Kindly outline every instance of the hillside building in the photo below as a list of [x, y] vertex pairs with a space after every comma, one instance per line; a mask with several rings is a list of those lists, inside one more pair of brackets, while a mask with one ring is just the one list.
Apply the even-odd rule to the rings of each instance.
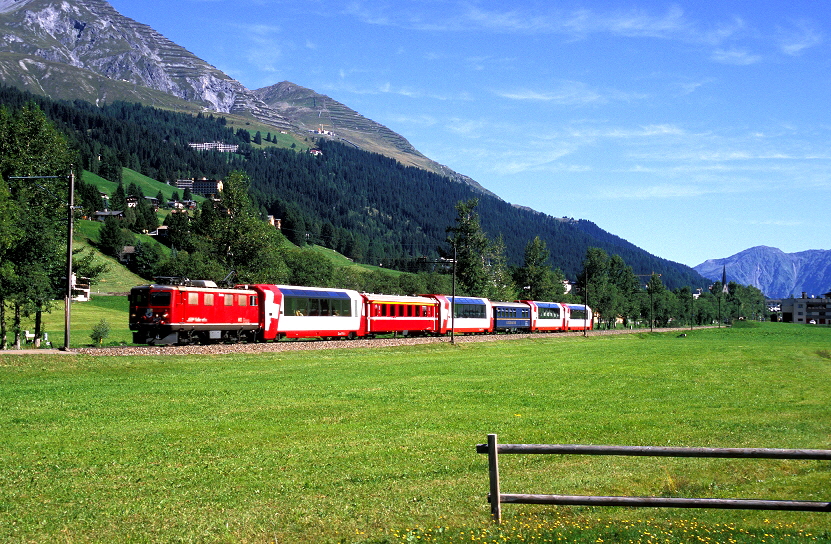
[[204, 196], [217, 196], [221, 193], [223, 186], [223, 182], [220, 180], [215, 180], [204, 178], [200, 179], [177, 179], [175, 183], [176, 188], [181, 190], [188, 189], [194, 194], [198, 194]]
[[216, 151], [230, 153], [235, 153], [238, 151], [239, 145], [233, 144], [227, 144], [220, 142], [206, 142], [202, 143], [192, 142], [187, 145], [193, 149], [203, 151]]
[[825, 325], [831, 325], [831, 292], [825, 294], [820, 297], [813, 296], [809, 297], [804, 291], [801, 297], [797, 298], [781, 299], [780, 308], [781, 321], [786, 322], [795, 323]]

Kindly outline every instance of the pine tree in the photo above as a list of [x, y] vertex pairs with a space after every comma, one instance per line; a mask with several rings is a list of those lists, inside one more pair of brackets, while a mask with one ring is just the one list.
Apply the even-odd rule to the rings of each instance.
[[448, 241], [455, 250], [456, 260], [456, 274], [459, 287], [458, 291], [463, 295], [486, 297], [489, 292], [489, 277], [486, 267], [485, 259], [489, 248], [489, 242], [480, 224], [478, 215], [475, 210], [479, 202], [477, 197], [469, 200], [458, 202], [455, 207], [457, 214], [455, 226], [446, 228], [449, 235]]
[[121, 221], [112, 217], [108, 217], [105, 221], [103, 226], [99, 232], [99, 248], [104, 254], [116, 257], [120, 254], [126, 242], [126, 238], [122, 231], [121, 225]]

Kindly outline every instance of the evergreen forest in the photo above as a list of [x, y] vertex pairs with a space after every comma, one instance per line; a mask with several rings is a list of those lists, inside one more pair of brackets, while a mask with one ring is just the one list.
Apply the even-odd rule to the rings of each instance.
[[[324, 139], [311, 142], [322, 151], [321, 156], [273, 146], [245, 130], [228, 128], [225, 117], [201, 114], [197, 116], [121, 102], [97, 106], [81, 101], [55, 101], [4, 86], [0, 88], [0, 103], [13, 111], [28, 103], [36, 103], [77, 153], [76, 164], [109, 180], [120, 182], [120, 167], [126, 167], [163, 182], [185, 178], [225, 179], [232, 171], [245, 172], [250, 180], [250, 195], [259, 213], [281, 218], [285, 236], [299, 247], [309, 243], [330, 247], [356, 261], [408, 271], [423, 269], [425, 263], [451, 254], [447, 230], [454, 223], [456, 203], [478, 198], [477, 210], [483, 231], [492, 241], [501, 237], [508, 266], [519, 266], [523, 261], [525, 246], [537, 236], [547, 244], [550, 266], [561, 270], [567, 280], [576, 280], [587, 250], [593, 246], [620, 257], [638, 273], [659, 273], [667, 287], [705, 286], [708, 282], [688, 267], [655, 257], [587, 221], [553, 217], [516, 206], [464, 184], [415, 167], [405, 166], [388, 157], [359, 150], [346, 143]], [[216, 141], [240, 145], [238, 154], [191, 150], [187, 143]]]

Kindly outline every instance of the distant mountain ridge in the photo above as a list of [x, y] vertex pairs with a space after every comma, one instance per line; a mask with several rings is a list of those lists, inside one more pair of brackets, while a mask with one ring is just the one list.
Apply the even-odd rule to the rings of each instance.
[[722, 270], [726, 270], [727, 280], [757, 287], [769, 298], [786, 298], [792, 295], [799, 296], [804, 292], [810, 295], [820, 295], [831, 291], [831, 250], [811, 250], [795, 253], [785, 253], [779, 249], [765, 246], [757, 246], [723, 259], [711, 259], [693, 268], [701, 275], [715, 281], [720, 281], [722, 277]]

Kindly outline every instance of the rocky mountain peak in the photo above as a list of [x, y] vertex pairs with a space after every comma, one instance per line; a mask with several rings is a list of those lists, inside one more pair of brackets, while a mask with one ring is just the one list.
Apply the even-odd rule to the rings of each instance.
[[816, 295], [820, 295], [831, 290], [831, 251], [821, 250], [811, 250], [794, 253], [786, 253], [777, 248], [765, 246], [757, 246], [723, 259], [710, 259], [693, 268], [701, 275], [715, 281], [721, 281], [722, 270], [726, 270], [728, 281], [734, 281], [740, 284], [756, 286], [769, 298], [784, 298], [804, 292]]
[[25, 55], [90, 71], [103, 77], [164, 92], [186, 101], [195, 102], [210, 110], [223, 113], [248, 113], [261, 120], [279, 127], [291, 126], [287, 119], [267, 106], [240, 83], [163, 36], [148, 26], [123, 16], [104, 0], [0, 0], [0, 14], [5, 32], [0, 39], [0, 50]]

